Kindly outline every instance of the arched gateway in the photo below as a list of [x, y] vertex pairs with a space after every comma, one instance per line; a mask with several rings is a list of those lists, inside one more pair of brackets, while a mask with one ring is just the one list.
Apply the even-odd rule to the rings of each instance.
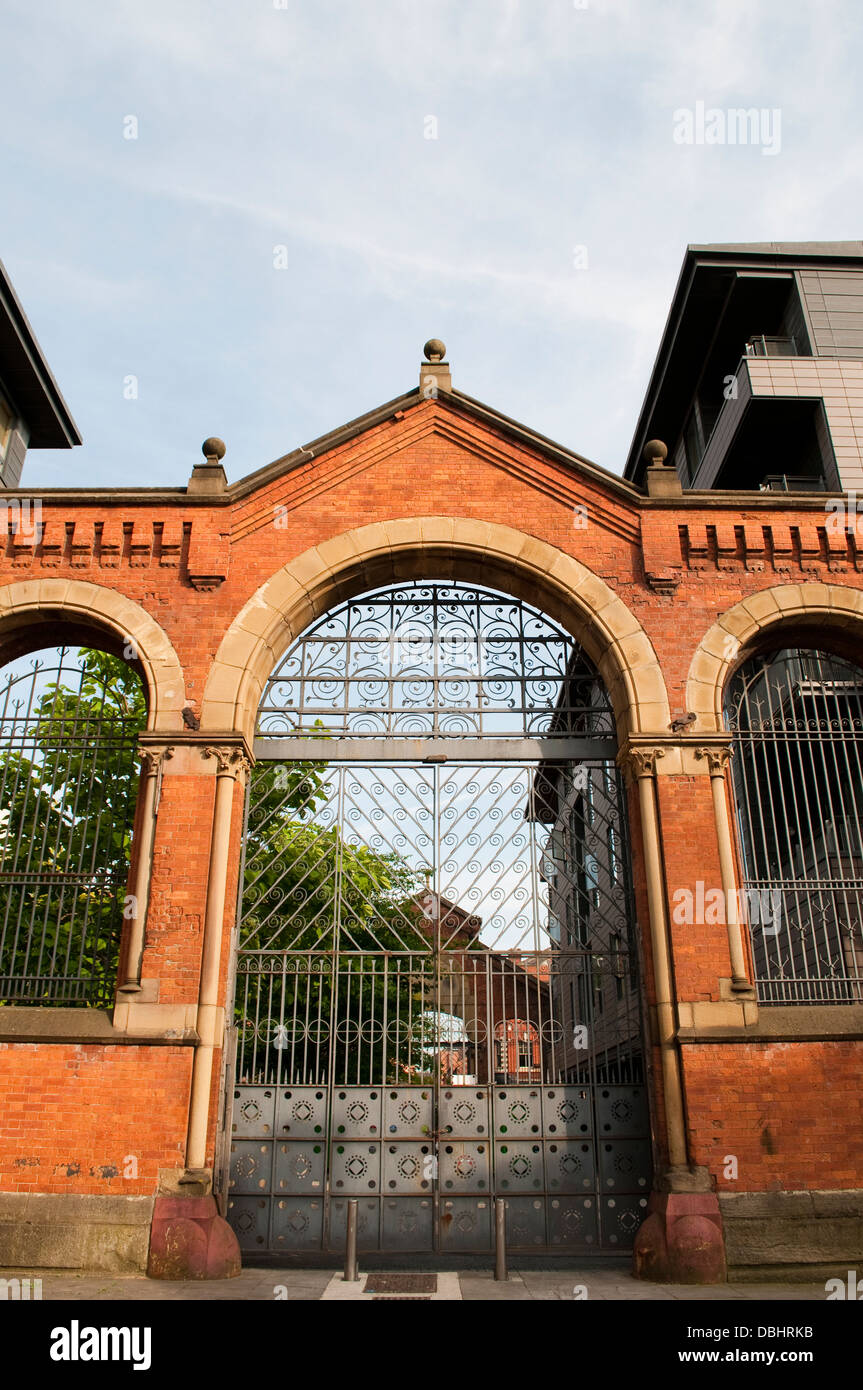
[[508, 1244], [526, 1252], [620, 1252], [630, 1247], [646, 1209], [652, 1169], [639, 966], [632, 900], [628, 833], [611, 703], [593, 662], [568, 632], [523, 600], [451, 579], [390, 585], [344, 603], [317, 619], [278, 663], [261, 696], [247, 803], [234, 1007], [237, 1037], [227, 1213], [245, 1252], [280, 1257], [343, 1249], [347, 1198], [359, 1199], [360, 1249], [419, 1254], [488, 1252], [493, 1240], [493, 1197], [506, 1197]]

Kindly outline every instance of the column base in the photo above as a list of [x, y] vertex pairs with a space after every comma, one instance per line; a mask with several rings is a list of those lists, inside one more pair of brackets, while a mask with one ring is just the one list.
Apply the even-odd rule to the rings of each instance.
[[157, 1196], [155, 1202], [151, 1231], [147, 1275], [152, 1279], [181, 1280], [197, 1279], [204, 1280], [233, 1278], [241, 1273], [241, 1256], [236, 1236], [226, 1221], [219, 1215], [215, 1199], [211, 1196]]
[[722, 1223], [717, 1194], [712, 1191], [704, 1191], [702, 1183], [696, 1174], [681, 1175], [679, 1184], [672, 1169], [662, 1183], [663, 1187], [682, 1187], [687, 1190], [655, 1190], [648, 1201], [648, 1215], [636, 1235], [633, 1253], [633, 1272], [635, 1277], [656, 1282], [704, 1285], [727, 1282], [727, 1271]]

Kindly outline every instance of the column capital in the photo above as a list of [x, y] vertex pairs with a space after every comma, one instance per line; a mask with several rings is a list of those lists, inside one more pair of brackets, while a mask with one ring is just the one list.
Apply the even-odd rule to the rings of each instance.
[[174, 745], [165, 743], [160, 744], [154, 743], [138, 743], [138, 753], [144, 765], [145, 774], [149, 777], [156, 777], [162, 769], [164, 762], [171, 759], [174, 754]]
[[630, 743], [620, 751], [617, 759], [618, 763], [633, 781], [656, 776], [657, 768], [657, 760], [665, 756], [666, 750], [663, 746], [654, 743], [648, 744], [634, 744]]
[[217, 777], [227, 776], [235, 779], [242, 774], [247, 774], [252, 766], [252, 761], [244, 747], [236, 744], [221, 744], [209, 743], [201, 746], [201, 753], [204, 758], [215, 758], [217, 762]]
[[710, 777], [724, 777], [727, 768], [733, 753], [733, 747], [728, 743], [719, 745], [715, 744], [711, 746], [705, 745], [694, 748], [694, 756], [698, 759], [707, 761]]

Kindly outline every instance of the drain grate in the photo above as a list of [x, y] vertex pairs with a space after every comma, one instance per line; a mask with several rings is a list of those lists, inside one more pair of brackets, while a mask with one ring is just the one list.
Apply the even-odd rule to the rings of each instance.
[[371, 1273], [367, 1277], [364, 1292], [379, 1295], [391, 1296], [400, 1295], [430, 1295], [437, 1292], [437, 1275], [433, 1273]]

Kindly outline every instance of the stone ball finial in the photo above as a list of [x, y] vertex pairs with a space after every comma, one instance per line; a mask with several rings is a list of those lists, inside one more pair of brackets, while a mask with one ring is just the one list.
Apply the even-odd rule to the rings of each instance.
[[446, 354], [446, 346], [442, 340], [433, 338], [426, 342], [423, 349], [424, 355], [428, 361], [433, 363], [442, 361]]
[[209, 437], [203, 443], [201, 447], [202, 453], [206, 459], [214, 457], [220, 460], [225, 456], [226, 450], [225, 443], [217, 437]]
[[667, 457], [668, 451], [667, 447], [662, 440], [655, 439], [648, 442], [645, 446], [643, 452], [643, 457], [649, 466], [660, 466], [664, 464]]

